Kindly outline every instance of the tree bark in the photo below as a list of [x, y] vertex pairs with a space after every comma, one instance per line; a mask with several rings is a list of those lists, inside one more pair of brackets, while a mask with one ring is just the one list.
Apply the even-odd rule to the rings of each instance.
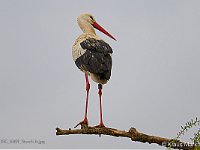
[[118, 137], [125, 137], [129, 138], [133, 141], [142, 142], [142, 143], [146, 143], [146, 142], [150, 144], [153, 143], [157, 144], [161, 146], [173, 148], [178, 149], [188, 150], [192, 150], [195, 148], [194, 145], [189, 145], [186, 143], [182, 142], [178, 140], [170, 139], [162, 137], [145, 134], [138, 131], [133, 127], [130, 128], [129, 131], [125, 131], [112, 128], [105, 127], [101, 128], [97, 127], [90, 127], [86, 125], [82, 124], [81, 125], [81, 129], [76, 129], [72, 130], [70, 127], [68, 130], [64, 130], [59, 128], [56, 128], [56, 135], [61, 135], [80, 134], [85, 134], [102, 135], [106, 135]]

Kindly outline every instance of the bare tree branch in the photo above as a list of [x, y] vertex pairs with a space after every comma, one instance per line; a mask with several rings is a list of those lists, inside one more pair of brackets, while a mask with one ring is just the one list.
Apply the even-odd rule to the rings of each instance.
[[132, 127], [128, 130], [130, 131], [124, 131], [112, 128], [105, 127], [101, 128], [97, 127], [90, 127], [82, 124], [81, 127], [81, 129], [75, 129], [73, 130], [69, 128], [68, 130], [64, 130], [59, 128], [56, 128], [56, 135], [61, 135], [80, 134], [87, 134], [102, 135], [106, 135], [118, 137], [127, 137], [134, 141], [145, 143], [147, 143], [146, 142], [150, 144], [153, 143], [157, 144], [161, 146], [175, 148], [175, 149], [192, 150], [194, 149], [194, 145], [189, 145], [186, 143], [182, 142], [178, 140], [174, 141], [173, 139], [163, 138], [164, 137], [154, 136], [150, 135], [139, 132], [134, 128]]

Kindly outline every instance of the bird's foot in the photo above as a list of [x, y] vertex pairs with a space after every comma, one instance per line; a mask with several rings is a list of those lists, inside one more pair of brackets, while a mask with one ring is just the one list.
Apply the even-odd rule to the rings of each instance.
[[88, 119], [86, 118], [84, 118], [84, 120], [78, 123], [74, 128], [78, 127], [80, 124], [82, 129], [83, 128], [88, 127]]
[[93, 127], [100, 128], [104, 128], [105, 126], [103, 122], [100, 122], [100, 124]]

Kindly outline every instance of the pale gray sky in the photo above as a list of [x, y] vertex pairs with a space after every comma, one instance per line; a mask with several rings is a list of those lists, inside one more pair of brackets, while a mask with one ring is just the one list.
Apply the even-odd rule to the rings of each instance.
[[[46, 144], [6, 144], [0, 143], [0, 148], [131, 148], [162, 148], [156, 145], [143, 144], [132, 141], [126, 138], [118, 138], [106, 136], [71, 135], [67, 136], [55, 136], [55, 127], [66, 128], [72, 127], [83, 119], [85, 103], [85, 86], [84, 75], [77, 68], [72, 59], [71, 48], [78, 35], [82, 33], [75, 20], [79, 14], [87, 12], [93, 14], [98, 22], [113, 35], [117, 38], [116, 42], [97, 31], [97, 34], [107, 41], [113, 49], [113, 67], [111, 81], [103, 88], [103, 112], [105, 125], [111, 127], [127, 130], [132, 126], [144, 133], [166, 137], [173, 138], [179, 130], [181, 126], [191, 119], [200, 116], [199, 106], [200, 102], [200, 30], [200, 0], [167, 0], [163, 1], [157, 0], [125, 0], [121, 1], [111, 0], [95, 0], [91, 1], [65, 0], [0, 0], [0, 119], [0, 139], [44, 140]], [[99, 103], [96, 84], [92, 82], [89, 103], [89, 125], [95, 125], [99, 123]], [[186, 141], [192, 136], [192, 132], [181, 138]]]

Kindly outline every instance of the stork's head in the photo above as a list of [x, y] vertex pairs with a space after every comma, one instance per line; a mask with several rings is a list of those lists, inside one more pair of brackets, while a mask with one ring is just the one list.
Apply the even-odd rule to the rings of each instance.
[[77, 19], [77, 21], [79, 25], [83, 32], [91, 32], [95, 33], [94, 28], [98, 29], [100, 31], [111, 38], [115, 40], [116, 40], [115, 38], [102, 27], [99, 25], [91, 14], [81, 14]]

